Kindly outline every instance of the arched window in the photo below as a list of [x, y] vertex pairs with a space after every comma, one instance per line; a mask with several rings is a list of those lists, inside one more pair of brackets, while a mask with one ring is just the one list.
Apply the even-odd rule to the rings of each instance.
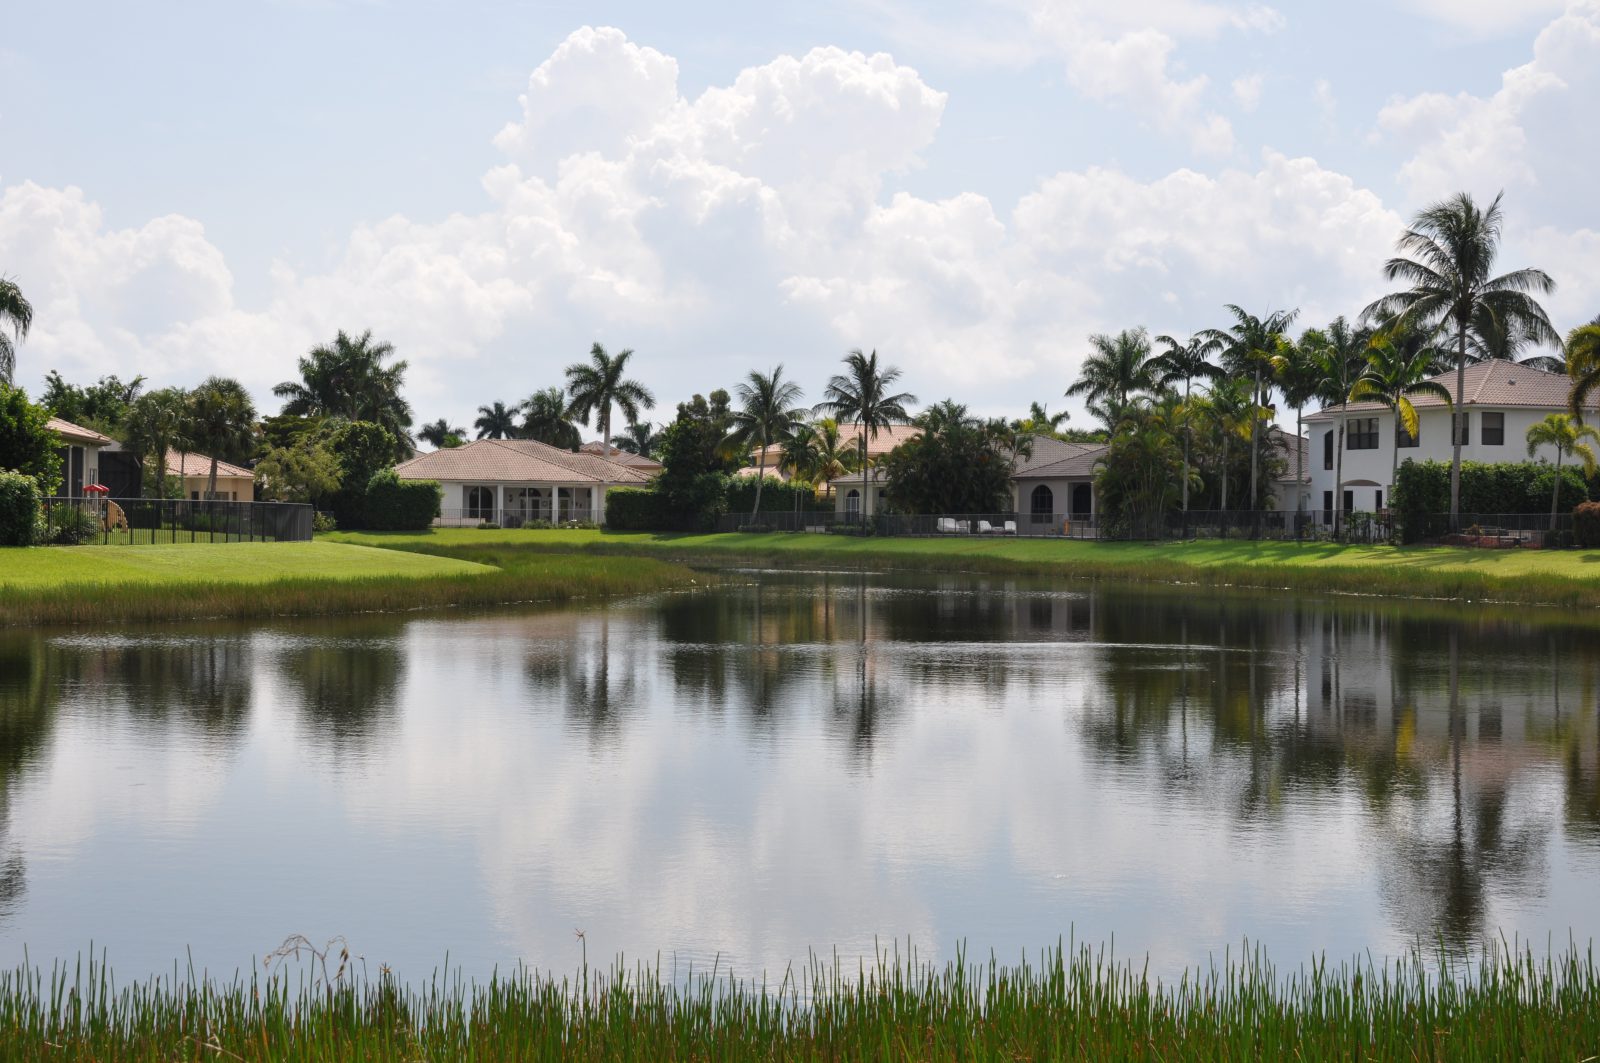
[[480, 486], [472, 486], [467, 489], [466, 496], [467, 517], [474, 519], [492, 518], [494, 514], [494, 492], [492, 488]]
[[859, 490], [851, 488], [845, 496], [845, 510], [847, 515], [852, 517], [859, 516], [861, 509], [861, 494]]
[[1030, 511], [1036, 522], [1045, 521], [1052, 517], [1054, 513], [1054, 507], [1053, 492], [1048, 486], [1041, 484], [1033, 489], [1030, 498]]

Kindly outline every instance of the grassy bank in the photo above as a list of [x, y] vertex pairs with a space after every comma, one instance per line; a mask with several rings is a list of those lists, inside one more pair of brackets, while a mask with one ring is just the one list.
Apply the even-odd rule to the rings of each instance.
[[1451, 969], [1434, 978], [1415, 957], [1390, 965], [1313, 966], [1282, 975], [1260, 958], [1189, 972], [1176, 984], [1162, 984], [1089, 951], [1048, 950], [1035, 965], [927, 965], [887, 958], [865, 971], [820, 965], [765, 984], [724, 975], [680, 984], [653, 968], [623, 968], [558, 978], [521, 972], [478, 985], [447, 979], [413, 991], [391, 980], [321, 983], [260, 979], [226, 985], [160, 982], [118, 987], [103, 967], [64, 968], [47, 977], [25, 970], [0, 979], [0, 1060], [706, 1060], [1067, 1059], [1190, 1060], [1274, 1059], [1575, 1060], [1591, 1058], [1600, 1045], [1600, 982], [1592, 955], [1573, 952], [1541, 962], [1528, 953], [1494, 956], [1472, 977]]
[[611, 559], [473, 547], [466, 557], [450, 557], [448, 548], [426, 553], [375, 549], [342, 542], [56, 547], [0, 550], [0, 626], [315, 615], [568, 600], [575, 597], [631, 594], [689, 585], [691, 574], [682, 567], [647, 558]]
[[461, 528], [411, 534], [337, 533], [329, 538], [343, 542], [442, 553], [491, 546], [533, 552], [650, 556], [689, 562], [947, 571], [1030, 573], [1104, 579], [1474, 601], [1498, 601], [1586, 608], [1600, 606], [1600, 551], [1485, 550], [1217, 540], [1158, 543], [1105, 543], [1092, 541], [989, 538], [909, 538], [881, 539], [811, 534], [767, 534], [663, 535], [556, 530], [484, 530]]

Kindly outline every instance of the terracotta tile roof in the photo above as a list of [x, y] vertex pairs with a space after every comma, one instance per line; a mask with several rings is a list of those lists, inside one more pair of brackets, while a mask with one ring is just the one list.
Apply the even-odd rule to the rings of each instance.
[[[166, 475], [209, 477], [211, 458], [206, 455], [190, 452], [168, 451], [166, 459]], [[234, 464], [219, 460], [217, 464], [218, 477], [240, 477], [253, 480], [253, 471]]]
[[656, 472], [663, 469], [663, 465], [657, 460], [614, 447], [607, 448], [599, 441], [591, 441], [580, 446], [580, 453], [591, 454], [604, 457], [613, 462], [648, 472]]
[[483, 439], [455, 448], [443, 449], [424, 454], [395, 466], [401, 479], [530, 483], [641, 485], [649, 481], [645, 471], [590, 453], [575, 453], [530, 440], [495, 440]]
[[[906, 424], [880, 428], [876, 437], [869, 435], [867, 439], [867, 453], [869, 460], [885, 455], [900, 444], [920, 434], [921, 429], [914, 425]], [[860, 431], [858, 423], [839, 423], [838, 427], [841, 444], [853, 453], [858, 449]], [[782, 445], [774, 444], [767, 447], [767, 463], [770, 468], [781, 460]], [[750, 453], [750, 465], [759, 464], [760, 450], [756, 449]]]
[[[1465, 369], [1463, 404], [1493, 407], [1535, 408], [1559, 411], [1566, 409], [1570, 382], [1568, 377], [1499, 359], [1468, 365]], [[1366, 401], [1343, 407], [1348, 415], [1386, 411], [1380, 402]], [[1424, 395], [1411, 398], [1413, 403], [1419, 409], [1444, 407], [1445, 403], [1437, 397]], [[1335, 417], [1339, 407], [1333, 405], [1310, 415], [1305, 420], [1327, 421]], [[1454, 395], [1456, 374], [1453, 370], [1428, 379], [1445, 385]]]
[[98, 432], [72, 423], [58, 417], [51, 416], [47, 423], [47, 427], [65, 440], [82, 445], [106, 446], [112, 443], [112, 439]]

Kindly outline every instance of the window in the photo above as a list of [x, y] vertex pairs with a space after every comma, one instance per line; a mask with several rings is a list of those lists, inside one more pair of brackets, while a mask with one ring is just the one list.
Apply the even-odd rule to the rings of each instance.
[[1054, 511], [1053, 492], [1047, 485], [1041, 484], [1032, 489], [1030, 500], [1030, 509], [1032, 517], [1035, 523], [1046, 522], [1053, 516]]
[[859, 490], [852, 488], [845, 496], [845, 509], [847, 516], [856, 517], [860, 515], [861, 507], [861, 494]]
[[1345, 490], [1343, 493], [1343, 511], [1348, 514], [1354, 511], [1354, 494], [1352, 490]]
[[476, 519], [491, 519], [494, 514], [494, 489], [482, 486], [473, 486], [466, 489], [466, 517]]
[[1374, 496], [1374, 512], [1383, 512], [1383, 489], [1376, 489]]
[[1396, 433], [1396, 448], [1414, 448], [1419, 446], [1420, 428], [1420, 417], [1418, 424], [1418, 435], [1414, 436], [1406, 430], [1403, 420], [1397, 418]]
[[1378, 420], [1375, 416], [1366, 418], [1357, 418], [1350, 420], [1347, 432], [1347, 449], [1352, 451], [1359, 450], [1374, 450], [1378, 448]]
[[1322, 509], [1325, 514], [1331, 514], [1333, 509], [1333, 491], [1326, 489], [1323, 493], [1323, 498]]
[[[1334, 433], [1331, 428], [1323, 435], [1323, 466], [1325, 470], [1332, 470], [1334, 466]], [[1331, 508], [1331, 504], [1327, 508]]]
[[1453, 439], [1453, 444], [1458, 443], [1462, 445], [1470, 445], [1470, 411], [1462, 411], [1458, 414], [1453, 416], [1453, 429], [1452, 433]]
[[1482, 445], [1504, 446], [1505, 425], [1504, 420], [1505, 416], [1503, 412], [1483, 412], [1481, 416], [1481, 425]]

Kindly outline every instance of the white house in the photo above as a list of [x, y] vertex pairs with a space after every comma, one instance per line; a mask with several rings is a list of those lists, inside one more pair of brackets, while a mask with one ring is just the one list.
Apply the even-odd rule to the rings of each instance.
[[484, 440], [420, 455], [395, 467], [401, 480], [438, 480], [444, 491], [438, 524], [451, 525], [493, 523], [514, 528], [534, 519], [560, 523], [571, 521], [603, 522], [605, 492], [608, 488], [644, 486], [650, 478], [644, 471], [592, 453], [576, 453], [529, 440]]
[[[1384, 511], [1392, 498], [1394, 468], [1408, 459], [1451, 461], [1453, 450], [1450, 406], [1434, 396], [1417, 396], [1411, 399], [1418, 412], [1419, 432], [1414, 440], [1397, 431], [1397, 417], [1380, 403], [1370, 401], [1326, 408], [1305, 418], [1310, 430], [1311, 500], [1329, 522], [1336, 500], [1344, 511]], [[1462, 461], [1498, 462], [1527, 460], [1526, 432], [1548, 414], [1567, 411], [1569, 378], [1500, 359], [1467, 366], [1461, 408], [1466, 415]], [[1346, 420], [1341, 484], [1334, 484], [1339, 418]], [[1432, 378], [1455, 394], [1456, 374], [1452, 371]], [[1535, 458], [1555, 462], [1555, 448], [1542, 447]]]
[[48, 429], [55, 434], [60, 443], [62, 485], [59, 493], [64, 497], [83, 497], [85, 485], [99, 483], [98, 457], [100, 450], [112, 444], [113, 440], [98, 432], [52, 416], [47, 423]]

